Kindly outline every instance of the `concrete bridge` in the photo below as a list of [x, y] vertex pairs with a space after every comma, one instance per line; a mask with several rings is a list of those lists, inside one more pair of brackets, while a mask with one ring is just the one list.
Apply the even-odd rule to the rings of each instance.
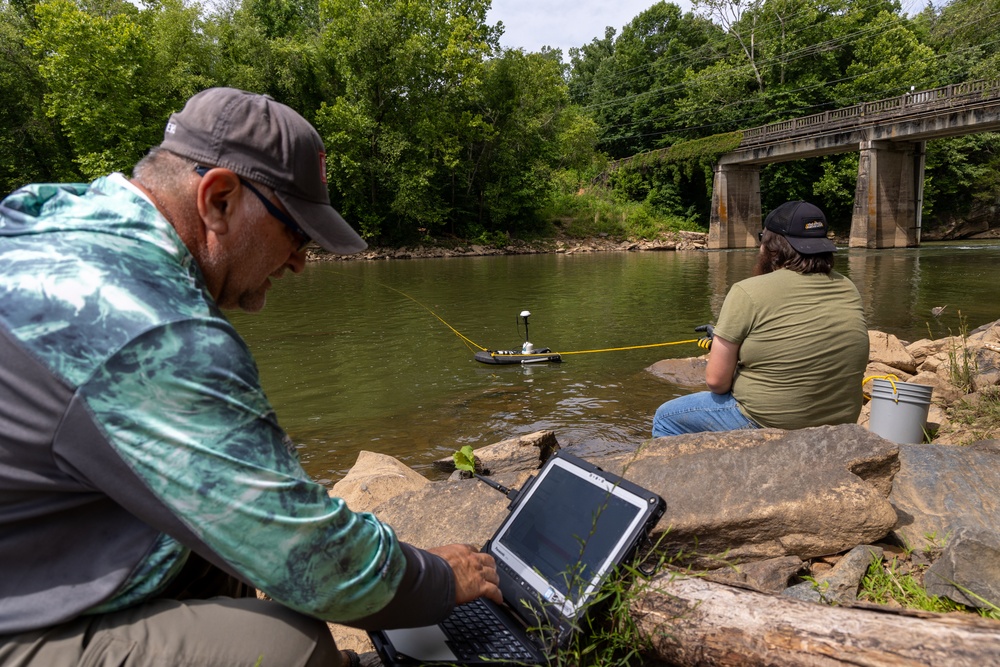
[[722, 155], [715, 167], [708, 247], [716, 249], [756, 247], [757, 235], [762, 226], [759, 171], [762, 164], [854, 151], [860, 151], [859, 168], [849, 242], [851, 247], [884, 248], [917, 246], [920, 238], [926, 140], [1000, 129], [1000, 79], [976, 81], [909, 93], [900, 96], [744, 130], [742, 142], [735, 151]]

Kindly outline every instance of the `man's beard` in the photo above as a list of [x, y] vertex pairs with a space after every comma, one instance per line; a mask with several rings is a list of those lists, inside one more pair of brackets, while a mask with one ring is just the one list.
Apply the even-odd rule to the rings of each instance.
[[771, 253], [761, 250], [758, 254], [756, 262], [753, 271], [753, 275], [756, 276], [764, 275], [774, 271], [775, 269], [772, 259]]

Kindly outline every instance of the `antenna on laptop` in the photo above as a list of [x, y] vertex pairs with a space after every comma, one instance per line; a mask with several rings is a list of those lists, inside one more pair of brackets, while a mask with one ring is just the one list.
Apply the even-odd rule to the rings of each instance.
[[493, 480], [486, 477], [478, 473], [473, 473], [474, 477], [491, 487], [501, 492], [513, 503], [516, 499], [519, 493], [519, 490], [506, 487]]

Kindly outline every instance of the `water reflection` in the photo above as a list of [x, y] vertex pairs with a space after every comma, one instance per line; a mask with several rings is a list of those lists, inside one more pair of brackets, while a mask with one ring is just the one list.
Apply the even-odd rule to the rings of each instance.
[[[715, 320], [730, 285], [750, 275], [756, 251], [616, 253], [309, 264], [303, 273], [277, 282], [261, 315], [234, 314], [232, 319], [256, 355], [264, 385], [282, 423], [300, 446], [305, 466], [315, 477], [334, 481], [352, 465], [361, 448], [392, 454], [428, 474], [430, 462], [466, 444], [478, 446], [541, 429], [554, 429], [561, 444], [636, 443], [648, 437], [652, 412], [663, 401], [688, 390], [668, 385], [644, 370], [662, 358], [694, 356], [701, 352], [693, 343], [610, 352], [591, 352], [610, 348], [695, 340], [694, 326]], [[959, 330], [959, 311], [973, 327], [1000, 318], [995, 286], [1000, 244], [944, 245], [912, 249], [838, 252], [837, 268], [859, 285], [870, 325], [909, 340]], [[527, 366], [492, 366], [473, 361], [474, 350], [454, 332], [490, 349], [519, 348], [525, 337], [517, 315], [523, 310], [531, 310], [531, 342], [564, 353], [564, 363]], [[932, 317], [930, 308], [949, 304], [940, 318]]]

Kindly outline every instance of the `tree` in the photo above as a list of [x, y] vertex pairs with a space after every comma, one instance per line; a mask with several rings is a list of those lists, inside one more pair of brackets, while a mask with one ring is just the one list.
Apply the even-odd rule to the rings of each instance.
[[490, 131], [473, 105], [485, 72], [485, 59], [498, 49], [498, 30], [485, 25], [486, 0], [323, 0], [320, 7], [323, 24], [323, 50], [331, 59], [342, 84], [334, 101], [322, 104], [315, 118], [327, 144], [330, 181], [345, 215], [358, 223], [367, 239], [399, 240], [416, 233], [444, 227], [457, 212], [443, 193], [449, 189], [442, 185], [462, 159], [462, 148], [470, 136], [477, 137]]
[[331, 58], [323, 51], [318, 0], [248, 0], [244, 2], [230, 0], [219, 8], [212, 18], [210, 29], [219, 52], [213, 74], [222, 84], [268, 95], [290, 106], [311, 119], [324, 100], [330, 99], [336, 95], [339, 82]]
[[858, 44], [854, 51], [854, 59], [845, 70], [846, 80], [834, 86], [834, 95], [838, 106], [847, 106], [863, 101], [876, 100], [896, 95], [912, 87], [923, 88], [933, 79], [934, 53], [931, 48], [920, 43], [901, 18], [884, 11], [877, 15], [871, 24], [872, 36]]
[[97, 0], [92, 3], [77, 3], [72, 0], [45, 0], [35, 8], [39, 26], [26, 40], [39, 60], [39, 71], [45, 87], [44, 104], [46, 113], [58, 123], [73, 153], [73, 159], [83, 177], [92, 178], [112, 171], [129, 169], [151, 145], [159, 144], [166, 119], [204, 79], [184, 67], [197, 59], [196, 51], [177, 44], [175, 38], [185, 39], [186, 29], [170, 30], [169, 23], [178, 21], [189, 27], [195, 14], [172, 2], [158, 3], [143, 11], [125, 0]]
[[615, 157], [623, 157], [651, 148], [671, 144], [679, 138], [677, 101], [684, 96], [684, 79], [689, 69], [703, 66], [712, 50], [711, 39], [719, 33], [710, 23], [690, 13], [683, 13], [675, 3], [658, 2], [637, 16], [623, 28], [621, 35], [610, 45], [614, 30], [607, 29], [604, 40], [596, 40], [579, 50], [571, 51], [573, 56], [569, 84], [575, 100], [583, 101], [583, 108], [594, 116], [602, 130], [600, 147]]
[[45, 114], [43, 106], [44, 83], [38, 72], [38, 61], [25, 40], [35, 28], [33, 4], [24, 2], [0, 4], [0, 79], [0, 196], [30, 182], [43, 181], [80, 180], [70, 158], [70, 149], [58, 126]]

